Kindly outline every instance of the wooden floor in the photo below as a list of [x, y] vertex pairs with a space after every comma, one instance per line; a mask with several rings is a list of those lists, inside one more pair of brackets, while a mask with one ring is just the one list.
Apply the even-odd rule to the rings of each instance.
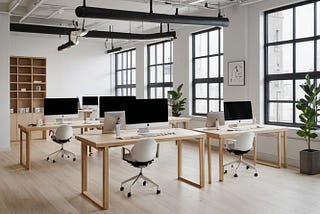
[[[217, 153], [213, 150], [214, 181], [211, 185], [207, 185], [207, 173], [206, 177], [206, 184], [203, 189], [199, 189], [177, 180], [177, 149], [174, 143], [162, 143], [160, 149], [160, 157], [144, 171], [146, 176], [160, 184], [161, 192], [160, 196], [155, 194], [155, 188], [143, 187], [141, 181], [136, 185], [131, 198], [126, 197], [127, 189], [120, 191], [120, 182], [138, 173], [137, 169], [130, 166], [120, 159], [120, 148], [111, 149], [110, 156], [111, 160], [110, 165], [111, 208], [103, 212], [80, 194], [80, 160], [78, 159], [74, 162], [70, 160], [59, 159], [54, 164], [45, 160], [46, 155], [58, 149], [58, 145], [49, 141], [37, 140], [32, 142], [32, 171], [27, 171], [18, 164], [19, 143], [12, 143], [10, 152], [0, 152], [0, 213], [21, 213], [25, 214], [50, 213], [135, 213], [143, 214], [152, 213], [192, 214], [219, 213], [291, 213], [320, 213], [320, 175], [312, 176], [300, 175], [297, 168], [279, 169], [258, 165], [259, 177], [254, 177], [252, 172], [241, 168], [238, 178], [234, 178], [231, 173], [226, 175], [224, 182], [218, 182]], [[101, 193], [101, 155], [95, 151], [93, 156], [89, 158], [90, 163], [89, 168], [90, 175], [89, 190], [100, 197]], [[196, 148], [190, 143], [184, 145], [183, 159], [185, 176], [191, 178], [197, 179], [198, 163]], [[80, 143], [74, 140], [64, 147], [75, 152], [80, 159]], [[225, 161], [232, 160], [233, 156], [226, 156]]]

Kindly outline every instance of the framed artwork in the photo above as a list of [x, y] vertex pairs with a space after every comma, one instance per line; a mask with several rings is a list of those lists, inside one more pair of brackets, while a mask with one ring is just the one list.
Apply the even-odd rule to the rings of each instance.
[[234, 61], [228, 63], [228, 85], [233, 86], [244, 86], [245, 84], [245, 61]]

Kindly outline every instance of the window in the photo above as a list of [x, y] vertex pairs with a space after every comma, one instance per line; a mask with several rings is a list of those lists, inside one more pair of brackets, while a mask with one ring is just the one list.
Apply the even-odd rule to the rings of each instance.
[[299, 85], [303, 84], [305, 76], [308, 73], [315, 83], [319, 84], [320, 58], [320, 1], [304, 1], [299, 3], [278, 8], [265, 12], [265, 61], [265, 122], [269, 124], [296, 126], [300, 124], [299, 116], [300, 112], [296, 108], [296, 103], [304, 94]]
[[135, 96], [136, 92], [136, 52], [135, 48], [130, 50], [125, 51], [115, 54], [115, 68], [116, 66], [115, 73], [115, 85], [116, 95], [119, 96]]
[[172, 68], [173, 64], [172, 55], [172, 41], [167, 41], [158, 43], [148, 45], [148, 82], [147, 86], [148, 90], [148, 98], [167, 98], [167, 91], [172, 90], [173, 84], [173, 77]]
[[206, 115], [210, 111], [221, 111], [223, 108], [223, 29], [218, 27], [215, 28], [199, 32], [192, 34], [192, 45], [193, 49], [192, 54], [193, 78], [192, 87], [193, 85], [193, 91], [192, 95], [193, 101], [193, 115]]

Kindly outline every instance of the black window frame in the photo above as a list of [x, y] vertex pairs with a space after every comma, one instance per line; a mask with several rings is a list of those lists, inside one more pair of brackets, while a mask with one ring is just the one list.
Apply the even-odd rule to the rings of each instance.
[[[306, 74], [309, 74], [311, 79], [313, 80], [315, 84], [319, 84], [320, 76], [320, 71], [317, 71], [317, 63], [317, 41], [320, 41], [320, 35], [317, 35], [317, 13], [320, 13], [320, 11], [317, 11], [317, 3], [320, 4], [320, 0], [308, 0], [272, 9], [264, 12], [264, 98], [264, 121], [266, 124], [275, 125], [297, 127], [301, 125], [301, 121], [296, 121], [296, 106], [297, 102], [296, 97], [296, 80], [304, 80]], [[268, 42], [268, 15], [273, 13], [282, 11], [288, 9], [292, 9], [293, 14], [292, 27], [292, 39], [287, 40], [277, 41]], [[286, 44], [292, 44], [293, 48], [292, 63], [293, 69], [292, 73], [272, 74], [268, 74], [268, 48], [279, 45], [283, 45]], [[314, 4], [314, 31], [313, 36], [310, 37], [296, 38], [296, 8], [300, 6], [308, 5], [309, 4]], [[303, 72], [296, 72], [296, 44], [300, 42], [306, 42], [309, 41], [314, 41], [314, 66], [313, 71]], [[268, 84], [272, 81], [276, 81], [279, 80], [292, 80], [292, 100], [270, 100], [269, 91], [270, 89]], [[292, 123], [284, 122], [278, 122], [270, 121], [269, 114], [269, 103], [291, 103], [293, 111], [292, 112]]]
[[[221, 71], [222, 63], [223, 63], [221, 59], [224, 55], [224, 53], [220, 50], [222, 49], [221, 44], [221, 31], [223, 31], [223, 28], [219, 27], [215, 27], [213, 28], [212, 28], [193, 33], [192, 34], [192, 115], [204, 116], [207, 114], [205, 113], [197, 113], [196, 110], [196, 100], [206, 100], [207, 102], [207, 110], [210, 111], [210, 100], [218, 100], [219, 104], [219, 111], [223, 110], [222, 104], [224, 99], [223, 100], [223, 95], [220, 90], [223, 90], [224, 79], [223, 75], [223, 71]], [[195, 57], [195, 39], [196, 35], [201, 34], [203, 33], [207, 33], [208, 34], [207, 39], [207, 45], [208, 45], [207, 49], [208, 51], [207, 55]], [[207, 74], [207, 78], [195, 78], [195, 60], [201, 58], [207, 58], [207, 62], [208, 64], [207, 68], [208, 70]], [[209, 54], [210, 42], [209, 43], [210, 36], [209, 38], [209, 33], [216, 30], [218, 30], [218, 53], [216, 54]], [[210, 57], [214, 57], [217, 56], [218, 58], [218, 77], [209, 77], [209, 69]], [[196, 98], [196, 84], [200, 84], [202, 83], [206, 83], [208, 84], [207, 89], [207, 97], [205, 98]], [[212, 83], [218, 83], [219, 85], [219, 94], [218, 98], [209, 98], [209, 84], [211, 84]], [[222, 72], [222, 77], [221, 75]]]

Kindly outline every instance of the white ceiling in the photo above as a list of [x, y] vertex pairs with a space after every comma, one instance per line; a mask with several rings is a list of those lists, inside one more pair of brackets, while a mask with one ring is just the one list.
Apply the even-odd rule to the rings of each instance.
[[[78, 18], [75, 14], [75, 7], [84, 5], [82, 0], [0, 0], [0, 12], [10, 12], [11, 22], [57, 26], [71, 27], [73, 20], [78, 21], [80, 27], [84, 19]], [[179, 14], [187, 15], [204, 10], [212, 10], [213, 14], [217, 14], [217, 7], [223, 8], [237, 4], [252, 3], [262, 0], [153, 0], [153, 13], [171, 14], [175, 13], [176, 8], [179, 8]], [[153, 23], [114, 20], [98, 19], [91, 19], [87, 18], [85, 21], [85, 28], [92, 30], [104, 30], [108, 31], [110, 25], [113, 27], [113, 31], [118, 32], [123, 32], [142, 33], [151, 29], [159, 29], [159, 24]], [[146, 13], [150, 12], [150, 0], [87, 0], [86, 4], [91, 7], [95, 7], [133, 11], [146, 12]], [[207, 2], [210, 9], [204, 7], [205, 2]]]

